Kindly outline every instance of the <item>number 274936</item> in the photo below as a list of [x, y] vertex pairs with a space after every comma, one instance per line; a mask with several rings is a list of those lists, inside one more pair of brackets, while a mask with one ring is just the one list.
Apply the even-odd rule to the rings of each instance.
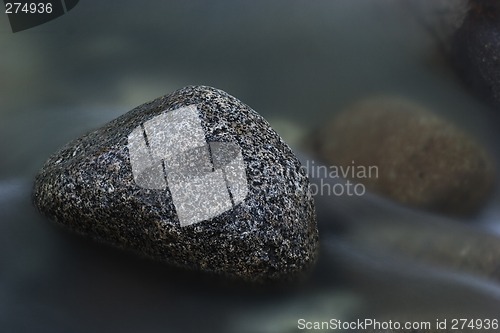
[[52, 3], [37, 3], [33, 2], [29, 3], [25, 2], [24, 3], [18, 2], [12, 2], [14, 3], [7, 2], [5, 5], [5, 14], [22, 14], [20, 13], [28, 14], [48, 14], [52, 13], [53, 8]]

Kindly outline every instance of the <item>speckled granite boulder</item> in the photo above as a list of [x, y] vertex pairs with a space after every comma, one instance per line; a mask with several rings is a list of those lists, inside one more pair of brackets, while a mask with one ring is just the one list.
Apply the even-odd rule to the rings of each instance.
[[312, 266], [316, 258], [318, 239], [313, 200], [310, 193], [308, 180], [293, 152], [261, 116], [237, 99], [220, 90], [202, 86], [190, 86], [140, 106], [104, 126], [68, 144], [48, 160], [36, 178], [33, 195], [35, 204], [43, 214], [75, 231], [103, 242], [134, 251], [152, 258], [189, 269], [209, 272], [256, 282], [293, 279]]
[[393, 199], [398, 202], [420, 208], [452, 215], [466, 215], [476, 212], [484, 203], [490, 194], [494, 183], [494, 169], [492, 160], [482, 147], [470, 137], [448, 122], [429, 112], [424, 108], [408, 100], [392, 97], [380, 96], [358, 102], [337, 116], [314, 135], [312, 147], [319, 158], [330, 165], [338, 167], [371, 170], [370, 174], [366, 173], [360, 176], [352, 178], [353, 173], [348, 171], [347, 176], [356, 182], [365, 184], [367, 189]]

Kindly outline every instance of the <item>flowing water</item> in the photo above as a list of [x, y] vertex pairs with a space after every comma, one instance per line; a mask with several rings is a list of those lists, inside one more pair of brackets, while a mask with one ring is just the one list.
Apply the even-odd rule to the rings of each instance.
[[[469, 132], [491, 151], [498, 165], [499, 147], [498, 116], [468, 92], [446, 63], [435, 40], [422, 24], [422, 14], [434, 13], [431, 0], [426, 12], [419, 12], [405, 2], [392, 0], [282, 1], [103, 1], [81, 1], [71, 12], [44, 25], [13, 35], [5, 15], [0, 15], [0, 332], [298, 332], [298, 320], [327, 321], [331, 319], [394, 318], [400, 315], [434, 319], [459, 316], [476, 319], [500, 317], [500, 267], [487, 276], [475, 264], [495, 253], [494, 245], [500, 232], [500, 203], [498, 191], [478, 216], [461, 221], [403, 208], [371, 195], [359, 198], [316, 197], [322, 255], [310, 277], [299, 285], [280, 288], [260, 288], [222, 283], [216, 279], [167, 267], [88, 241], [58, 228], [39, 215], [31, 204], [31, 188], [34, 175], [46, 158], [69, 140], [99, 126], [138, 105], [186, 85], [203, 84], [220, 88], [237, 97], [264, 116], [297, 149], [300, 139], [349, 103], [373, 94], [391, 94], [416, 100]], [[450, 253], [439, 260], [417, 254], [429, 239], [449, 246]], [[472, 239], [485, 246], [469, 255], [457, 266], [453, 261], [455, 247]]]

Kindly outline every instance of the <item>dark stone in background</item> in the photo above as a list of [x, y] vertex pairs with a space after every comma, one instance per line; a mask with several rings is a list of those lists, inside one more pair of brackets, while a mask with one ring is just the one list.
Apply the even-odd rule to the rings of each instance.
[[461, 26], [456, 32], [453, 38], [452, 45], [452, 50], [455, 61], [458, 68], [465, 81], [475, 89], [480, 96], [491, 102], [496, 106], [500, 106], [500, 4], [496, 1], [470, 1], [471, 7]]

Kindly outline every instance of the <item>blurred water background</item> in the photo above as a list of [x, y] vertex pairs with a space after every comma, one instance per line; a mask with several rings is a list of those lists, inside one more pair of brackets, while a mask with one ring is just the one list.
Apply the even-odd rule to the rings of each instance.
[[71, 12], [47, 24], [15, 34], [11, 33], [6, 15], [0, 17], [0, 332], [295, 332], [299, 317], [309, 320], [350, 319], [370, 316], [415, 315], [440, 316], [462, 314], [477, 318], [500, 314], [500, 282], [458, 271], [393, 257], [385, 253], [383, 243], [378, 252], [360, 237], [370, 229], [376, 242], [378, 236], [373, 225], [401, 231], [401, 237], [411, 237], [411, 226], [420, 225], [426, 230], [447, 235], [458, 243], [474, 232], [490, 237], [500, 232], [498, 193], [473, 221], [459, 221], [395, 207], [391, 203], [369, 197], [356, 201], [320, 199], [317, 205], [322, 247], [319, 263], [309, 279], [298, 286], [266, 289], [222, 283], [215, 279], [170, 268], [82, 239], [49, 223], [33, 209], [30, 198], [33, 176], [50, 154], [70, 140], [105, 123], [143, 103], [187, 85], [204, 84], [225, 90], [258, 111], [296, 148], [301, 137], [347, 105], [366, 96], [383, 93], [415, 99], [475, 136], [499, 160], [498, 120], [490, 108], [470, 94], [453, 73], [430, 31], [422, 24], [421, 16], [435, 14], [432, 0], [426, 0], [426, 9], [419, 11], [407, 1], [384, 0], [250, 1], [102, 1], [82, 0]]

